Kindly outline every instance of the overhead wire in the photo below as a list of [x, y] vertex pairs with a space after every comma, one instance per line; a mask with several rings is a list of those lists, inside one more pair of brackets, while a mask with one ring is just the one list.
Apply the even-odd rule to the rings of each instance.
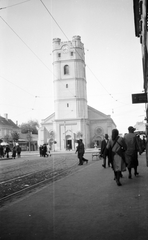
[[22, 43], [23, 41], [23, 43], [36, 57], [49, 71], [53, 74], [53, 73], [48, 67], [38, 56], [25, 42], [16, 32], [17, 31], [13, 31], [15, 30], [5, 21], [3, 17], [0, 16], [0, 17], [3, 21], [11, 30], [21, 41]]
[[[23, 43], [35, 56], [49, 71], [53, 74], [53, 73], [45, 64], [37, 55], [25, 42], [16, 32], [17, 31], [13, 31], [15, 30], [3, 19], [4, 18], [0, 16], [0, 17], [3, 21], [11, 30], [21, 41], [22, 43], [23, 41]], [[14, 85], [20, 89], [24, 91], [34, 97], [35, 97], [32, 109], [34, 109], [35, 102], [36, 100], [36, 96], [30, 93], [24, 89], [20, 87], [4, 77], [0, 76], [2, 78], [10, 83]]]
[[15, 4], [4, 7], [1, 7], [0, 10], [6, 9], [12, 7], [17, 6], [15, 5], [19, 5], [25, 3], [29, 1], [30, 1], [32, 0], [28, 0], [24, 1], [20, 3]]
[[0, 79], [1, 78], [10, 83], [16, 87], [20, 89], [30, 95], [34, 97], [34, 95], [23, 88], [12, 82], [6, 78], [0, 75]]
[[[54, 74], [55, 78], [57, 76], [53, 73], [54, 72], [47, 67], [47, 66], [38, 56], [25, 42], [16, 32], [1, 16], [0, 17], [4, 22], [12, 31], [21, 41], [37, 58], [50, 72], [50, 74], [51, 72], [53, 76]], [[68, 90], [73, 96], [73, 93], [68, 89]], [[62, 82], [60, 83], [64, 85]]]

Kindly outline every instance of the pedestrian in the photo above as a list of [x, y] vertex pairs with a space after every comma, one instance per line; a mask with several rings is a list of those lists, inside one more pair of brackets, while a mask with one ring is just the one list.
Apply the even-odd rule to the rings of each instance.
[[18, 158], [21, 157], [21, 148], [19, 144], [17, 147], [17, 154]]
[[41, 158], [43, 156], [42, 149], [43, 151], [42, 146], [42, 145], [39, 146], [39, 153]]
[[130, 180], [132, 177], [132, 168], [134, 168], [134, 175], [136, 176], [140, 174], [137, 172], [137, 168], [139, 163], [138, 162], [138, 151], [140, 155], [142, 152], [141, 145], [140, 147], [139, 141], [135, 133], [134, 133], [136, 129], [133, 127], [131, 126], [129, 127], [128, 128], [129, 133], [124, 136], [127, 147], [127, 149], [125, 153], [126, 160], [127, 164], [127, 167], [129, 172], [129, 176], [128, 176]]
[[3, 146], [0, 145], [0, 158], [4, 157]]
[[71, 151], [70, 150], [70, 144], [67, 144], [67, 150]]
[[112, 153], [112, 165], [116, 182], [118, 186], [120, 186], [122, 185], [120, 181], [121, 175], [122, 177], [122, 172], [126, 170], [125, 153], [125, 151], [127, 148], [124, 138], [120, 137], [119, 135], [119, 131], [117, 129], [113, 129], [112, 132], [112, 136], [107, 145], [107, 149], [109, 150], [110, 149]]
[[46, 155], [48, 158], [47, 149], [47, 145], [45, 143], [43, 146], [43, 154], [44, 158]]
[[108, 143], [109, 139], [108, 138], [108, 134], [105, 134], [104, 140], [101, 142], [101, 155], [103, 159], [103, 164], [102, 165], [105, 169], [106, 167], [106, 159], [108, 156], [108, 167], [110, 167], [109, 152], [109, 151], [106, 147]]
[[143, 135], [142, 144], [143, 151], [145, 151], [146, 147], [146, 137], [144, 136]]
[[48, 152], [50, 157], [51, 156], [50, 149], [50, 147], [48, 143], [47, 145], [47, 154]]
[[78, 155], [79, 163], [78, 165], [83, 165], [83, 161], [84, 157], [83, 159], [84, 151], [84, 145], [82, 139], [79, 139], [77, 148], [75, 154], [77, 151]]
[[6, 152], [6, 157], [9, 158], [9, 152], [11, 151], [9, 145], [6, 146], [5, 154]]
[[14, 146], [12, 150], [12, 158], [14, 158], [15, 160], [16, 154], [16, 147]]

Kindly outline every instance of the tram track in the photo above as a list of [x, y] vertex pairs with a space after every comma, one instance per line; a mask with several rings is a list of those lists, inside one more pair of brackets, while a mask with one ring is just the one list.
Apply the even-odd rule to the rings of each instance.
[[49, 184], [66, 176], [75, 171], [77, 171], [80, 169], [78, 165], [76, 164], [75, 164], [71, 166], [63, 169], [62, 168], [56, 169], [49, 169], [37, 171], [27, 174], [11, 179], [4, 181], [0, 182], [0, 207], [4, 205], [7, 201], [10, 201], [14, 199], [14, 198], [21, 197], [25, 194], [29, 192], [45, 185], [48, 183]]

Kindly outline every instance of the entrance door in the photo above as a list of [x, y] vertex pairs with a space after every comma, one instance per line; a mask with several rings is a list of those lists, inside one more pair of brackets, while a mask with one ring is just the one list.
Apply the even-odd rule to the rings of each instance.
[[72, 140], [67, 140], [66, 143], [66, 148], [67, 150], [71, 150], [72, 148]]

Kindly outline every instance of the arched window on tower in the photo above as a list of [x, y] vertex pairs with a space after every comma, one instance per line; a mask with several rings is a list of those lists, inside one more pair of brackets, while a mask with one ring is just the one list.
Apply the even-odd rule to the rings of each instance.
[[68, 75], [69, 73], [69, 67], [70, 66], [66, 65], [64, 67], [64, 75]]

